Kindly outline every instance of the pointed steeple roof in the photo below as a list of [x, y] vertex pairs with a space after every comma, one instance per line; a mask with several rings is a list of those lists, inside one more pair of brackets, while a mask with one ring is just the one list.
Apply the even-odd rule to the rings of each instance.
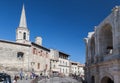
[[19, 27], [27, 28], [27, 25], [25, 12], [24, 3], [23, 5], [22, 11], [21, 15]]

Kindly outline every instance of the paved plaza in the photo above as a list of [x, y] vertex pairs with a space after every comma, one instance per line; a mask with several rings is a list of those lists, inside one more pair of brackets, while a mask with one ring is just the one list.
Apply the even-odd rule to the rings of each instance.
[[[47, 79], [43, 79], [37, 82], [40, 83], [83, 83], [81, 82], [69, 77], [59, 78], [61, 77], [52, 77], [54, 78]], [[31, 79], [27, 79], [29, 80], [18, 80], [18, 83], [30, 83], [31, 81]]]

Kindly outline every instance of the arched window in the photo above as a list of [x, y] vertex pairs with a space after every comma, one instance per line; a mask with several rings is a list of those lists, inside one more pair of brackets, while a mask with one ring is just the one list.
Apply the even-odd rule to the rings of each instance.
[[95, 77], [93, 75], [91, 78], [91, 83], [95, 83]]
[[99, 32], [99, 49], [100, 55], [101, 55], [111, 54], [111, 52], [113, 48], [113, 39], [112, 26], [109, 24], [104, 25], [102, 28], [101, 26], [101, 30]]
[[18, 52], [17, 55], [17, 57], [19, 60], [23, 59], [24, 53], [22, 52]]
[[26, 40], [26, 33], [24, 31], [23, 35], [23, 39]]
[[36, 54], [36, 48], [33, 48], [33, 54]]
[[103, 78], [102, 77], [101, 83], [114, 83], [114, 81], [110, 78], [106, 76]]

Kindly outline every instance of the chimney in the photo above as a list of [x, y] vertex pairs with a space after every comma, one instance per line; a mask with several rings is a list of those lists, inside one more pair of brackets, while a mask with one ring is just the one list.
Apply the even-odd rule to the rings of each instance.
[[36, 37], [35, 42], [37, 44], [42, 46], [42, 38], [40, 37]]

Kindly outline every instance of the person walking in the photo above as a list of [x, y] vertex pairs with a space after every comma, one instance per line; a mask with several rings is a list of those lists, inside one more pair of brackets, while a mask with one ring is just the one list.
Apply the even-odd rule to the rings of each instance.
[[20, 74], [20, 78], [22, 81], [23, 77], [23, 72], [21, 70]]
[[25, 78], [27, 81], [28, 77], [28, 74], [26, 72], [25, 74]]

